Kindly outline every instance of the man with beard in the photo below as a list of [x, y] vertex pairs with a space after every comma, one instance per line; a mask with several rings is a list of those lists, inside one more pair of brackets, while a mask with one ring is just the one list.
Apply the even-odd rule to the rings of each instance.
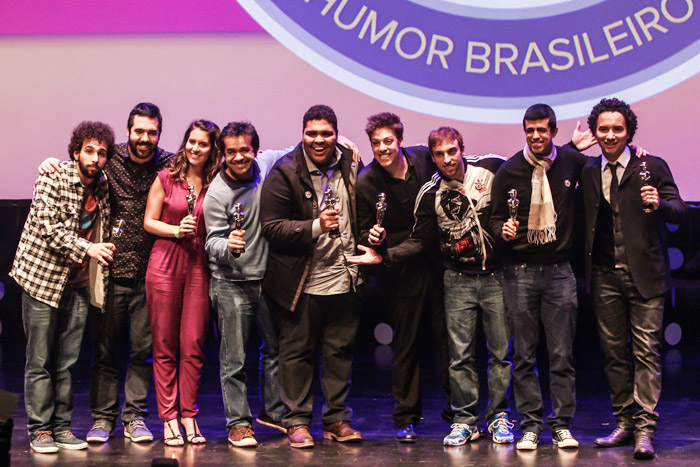
[[222, 169], [211, 184], [204, 199], [204, 218], [207, 230], [206, 248], [209, 258], [211, 277], [210, 294], [221, 340], [219, 355], [222, 391], [229, 441], [233, 446], [242, 447], [256, 446], [251, 414], [247, 399], [246, 378], [244, 370], [245, 352], [251, 327], [255, 321], [263, 339], [260, 378], [263, 408], [257, 419], [259, 424], [287, 433], [281, 423], [284, 407], [280, 399], [278, 379], [278, 324], [270, 312], [265, 295], [261, 294], [261, 285], [267, 262], [268, 245], [262, 234], [260, 222], [260, 203], [262, 183], [276, 161], [289, 150], [258, 152], [260, 141], [255, 127], [247, 122], [231, 122], [224, 127], [219, 138], [220, 148], [224, 155]]
[[[510, 385], [511, 364], [508, 359], [510, 343], [503, 301], [500, 261], [495, 249], [495, 241], [487, 229], [490, 212], [491, 187], [496, 170], [503, 162], [503, 158], [486, 156], [468, 159], [463, 156], [464, 146], [462, 135], [455, 128], [439, 127], [429, 134], [429, 150], [438, 171], [420, 190], [415, 203], [415, 223], [409, 239], [380, 253], [360, 245], [364, 255], [347, 258], [350, 263], [371, 264], [383, 261], [390, 265], [400, 264], [424, 251], [438, 240], [443, 253], [444, 275], [444, 301], [450, 359], [449, 374], [452, 406], [455, 413], [451, 431], [443, 440], [445, 446], [460, 446], [481, 436], [477, 426], [479, 385], [475, 362], [475, 338], [478, 310], [482, 310], [482, 323], [487, 342], [489, 357], [488, 381], [489, 401], [485, 416], [494, 443], [509, 443], [513, 441], [512, 424], [509, 420], [508, 393]], [[369, 242], [376, 244], [389, 232], [376, 225], [369, 231]]]
[[[143, 221], [148, 192], [158, 172], [168, 164], [172, 155], [158, 147], [162, 126], [162, 117], [158, 107], [150, 103], [139, 103], [130, 112], [127, 124], [128, 142], [117, 145], [115, 155], [107, 164], [104, 170], [108, 178], [112, 224], [121, 233], [113, 238], [116, 248], [113, 261], [109, 271], [110, 279], [104, 311], [91, 314], [90, 332], [95, 361], [91, 370], [90, 389], [90, 404], [94, 423], [87, 436], [88, 442], [106, 442], [113, 433], [119, 412], [118, 357], [127, 333], [130, 349], [124, 389], [125, 405], [121, 413], [125, 436], [135, 442], [150, 442], [154, 437], [147, 427], [144, 418], [148, 415], [147, 400], [152, 371], [150, 322], [146, 304], [145, 275], [154, 238], [144, 230]], [[41, 163], [40, 172], [59, 170], [59, 160], [51, 158]]]
[[70, 430], [73, 402], [72, 369], [78, 359], [89, 302], [101, 309], [104, 304], [104, 288], [107, 278], [106, 266], [113, 260], [114, 244], [105, 242], [110, 236], [107, 180], [100, 174], [114, 152], [114, 133], [108, 125], [98, 122], [83, 122], [74, 129], [68, 149], [72, 161], [62, 164], [62, 170], [42, 175], [36, 180], [30, 212], [24, 227], [10, 275], [22, 288], [22, 317], [27, 340], [25, 375], [25, 401], [31, 450], [41, 453], [56, 453], [59, 448], [73, 450], [85, 449], [88, 443], [75, 437]]
[[[380, 286], [379, 292], [381, 309], [385, 311], [393, 330], [392, 349], [392, 394], [396, 401], [392, 415], [397, 429], [396, 438], [401, 443], [414, 443], [417, 438], [415, 427], [423, 417], [420, 388], [419, 341], [427, 325], [433, 333], [439, 371], [448, 401], [442, 413], [443, 419], [452, 422], [452, 411], [449, 404], [450, 393], [448, 371], [449, 361], [442, 289], [442, 268], [436, 244], [401, 265], [383, 266], [377, 270]], [[374, 159], [360, 174], [357, 185], [358, 201], [358, 216], [362, 242], [383, 249], [394, 247], [409, 238], [414, 224], [413, 213], [417, 196], [424, 183], [428, 182], [436, 169], [427, 146], [402, 147], [404, 126], [397, 115], [386, 112], [368, 116], [365, 130], [370, 140]], [[381, 226], [387, 234], [382, 238], [369, 237], [371, 229], [377, 222], [377, 206], [379, 193], [384, 193], [386, 206]]]

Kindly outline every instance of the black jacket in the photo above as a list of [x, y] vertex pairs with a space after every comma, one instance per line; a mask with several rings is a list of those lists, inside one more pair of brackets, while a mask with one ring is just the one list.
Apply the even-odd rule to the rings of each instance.
[[[633, 281], [640, 294], [647, 299], [664, 294], [670, 287], [670, 271], [665, 236], [665, 222], [680, 224], [686, 219], [687, 209], [680, 195], [667, 164], [663, 159], [652, 156], [641, 158], [632, 156], [619, 182], [618, 195], [618, 202], [627, 259]], [[603, 155], [588, 161], [582, 172], [581, 183], [584, 198], [586, 226], [586, 267], [589, 278], [592, 261], [592, 249], [602, 197], [601, 163]], [[649, 184], [657, 188], [659, 195], [659, 209], [650, 213], [644, 213], [640, 194], [641, 182], [639, 175], [641, 162], [646, 162], [651, 176]]]
[[[312, 237], [312, 222], [318, 215], [318, 205], [314, 193], [314, 189], [304, 156], [301, 142], [295, 149], [277, 162], [264, 182], [261, 198], [261, 220], [263, 236], [269, 241], [269, 249], [267, 267], [262, 286], [264, 291], [283, 308], [293, 311], [303, 289], [310, 267], [316, 241]], [[338, 145], [341, 151], [340, 170], [351, 204], [351, 224], [356, 244], [360, 243], [356, 207], [356, 189], [357, 174], [362, 164], [353, 161], [352, 151]]]

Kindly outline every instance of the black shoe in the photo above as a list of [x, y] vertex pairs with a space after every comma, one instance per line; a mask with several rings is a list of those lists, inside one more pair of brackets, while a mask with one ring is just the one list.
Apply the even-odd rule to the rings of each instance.
[[597, 438], [594, 442], [596, 446], [605, 448], [622, 446], [633, 443], [634, 435], [633, 429], [632, 429], [619, 425], [606, 437]]
[[400, 428], [396, 435], [397, 440], [402, 443], [415, 443], [417, 439], [417, 436], [414, 430], [414, 424], [409, 424]]
[[655, 457], [655, 450], [653, 446], [652, 441], [653, 434], [645, 431], [641, 431], [634, 434], [635, 441], [634, 458], [639, 460], [652, 459]]

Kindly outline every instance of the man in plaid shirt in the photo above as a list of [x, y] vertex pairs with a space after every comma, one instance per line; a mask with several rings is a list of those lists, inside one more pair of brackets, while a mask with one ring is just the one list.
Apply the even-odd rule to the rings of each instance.
[[89, 303], [102, 308], [108, 266], [113, 257], [114, 245], [109, 242], [109, 222], [108, 185], [101, 171], [114, 152], [114, 133], [108, 125], [98, 122], [83, 122], [74, 129], [68, 149], [71, 161], [63, 164], [63, 170], [39, 176], [35, 184], [30, 212], [24, 227], [10, 275], [22, 288], [22, 316], [27, 341], [25, 375], [25, 400], [31, 449], [43, 453], [57, 452], [59, 448], [70, 449], [85, 449], [88, 443], [75, 437], [70, 430], [73, 403], [72, 368], [78, 359]]

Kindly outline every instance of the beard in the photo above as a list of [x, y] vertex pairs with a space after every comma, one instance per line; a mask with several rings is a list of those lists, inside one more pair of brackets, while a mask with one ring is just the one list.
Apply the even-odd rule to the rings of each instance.
[[[136, 158], [141, 159], [146, 159], [150, 158], [153, 154], [155, 149], [155, 145], [151, 143], [144, 143], [140, 142], [136, 143], [132, 141], [129, 141], [129, 151], [131, 155]], [[142, 150], [147, 150], [146, 155], [142, 154]]]
[[80, 172], [86, 179], [93, 180], [97, 178], [101, 174], [101, 170], [98, 165], [94, 165], [86, 166], [82, 162], [78, 161], [78, 168]]

